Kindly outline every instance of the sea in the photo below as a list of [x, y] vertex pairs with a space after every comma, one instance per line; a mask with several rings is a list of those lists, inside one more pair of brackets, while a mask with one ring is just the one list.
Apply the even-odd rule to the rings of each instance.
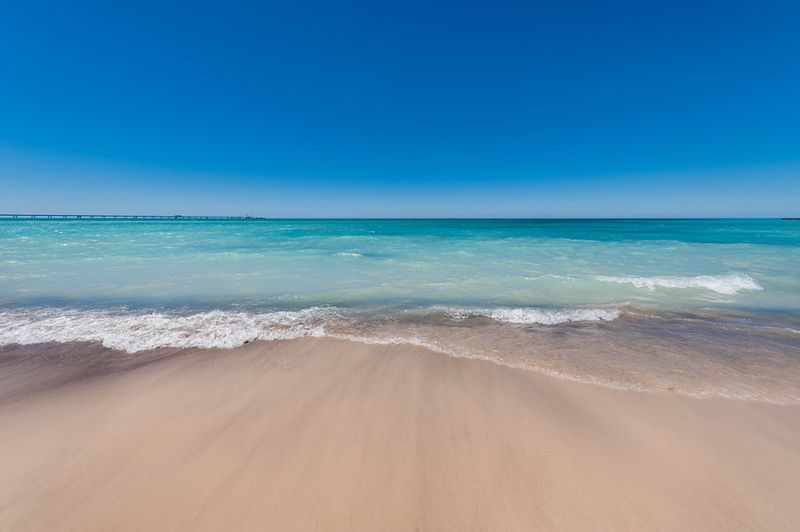
[[422, 346], [445, 356], [473, 358], [568, 379], [623, 389], [781, 403], [800, 403], [800, 221], [772, 219], [654, 219], [342, 220], [80, 220], [0, 220], [0, 346], [57, 342], [92, 342], [131, 353], [163, 348], [232, 348], [254, 340], [281, 341], [305, 337], [334, 337], [358, 342]]

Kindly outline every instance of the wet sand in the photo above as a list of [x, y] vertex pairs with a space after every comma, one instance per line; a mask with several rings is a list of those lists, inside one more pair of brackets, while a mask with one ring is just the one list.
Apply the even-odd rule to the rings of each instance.
[[800, 407], [616, 390], [572, 382], [478, 360], [457, 359], [408, 346], [378, 346], [328, 339], [306, 339], [252, 344], [231, 350], [167, 350], [131, 355], [80, 344], [4, 348], [0, 354], [0, 530], [795, 530], [800, 529]]

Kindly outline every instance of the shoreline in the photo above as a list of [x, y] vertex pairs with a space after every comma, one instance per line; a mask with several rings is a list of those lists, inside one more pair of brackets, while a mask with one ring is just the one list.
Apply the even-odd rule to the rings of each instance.
[[660, 529], [715, 530], [748, 528], [762, 530], [792, 529], [800, 524], [800, 511], [792, 500], [800, 487], [800, 406], [622, 391], [569, 381], [476, 360], [447, 357], [419, 347], [370, 345], [327, 338], [256, 342], [230, 350], [188, 349], [129, 355], [80, 344], [26, 346], [13, 357], [2, 351], [0, 389], [0, 470], [0, 528], [35, 530], [73, 529], [186, 529], [377, 530], [384, 529], [511, 530]]
[[[321, 338], [375, 346], [401, 346], [426, 349], [451, 358], [486, 361], [504, 367], [534, 372], [548, 377], [624, 391], [658, 394], [667, 393], [702, 399], [718, 397], [731, 400], [782, 405], [800, 405], [800, 360], [793, 354], [798, 346], [797, 329], [744, 323], [708, 322], [708, 315], [685, 316], [681, 314], [660, 316], [630, 312], [609, 320], [574, 321], [551, 325], [503, 322], [484, 315], [461, 315], [448, 313], [444, 307], [430, 307], [441, 316], [395, 320], [370, 315], [352, 319], [339, 314], [337, 307], [307, 307], [298, 311], [278, 310], [262, 313], [211, 311], [184, 314], [111, 312], [102, 310], [33, 309], [0, 315], [0, 356], [10, 353], [17, 357], [32, 353], [35, 359], [52, 350], [60, 358], [73, 351], [78, 358], [100, 350], [106, 354], [94, 363], [98, 368], [109, 360], [142, 360], [201, 350], [234, 350], [250, 344]], [[782, 325], [797, 326], [797, 320]]]

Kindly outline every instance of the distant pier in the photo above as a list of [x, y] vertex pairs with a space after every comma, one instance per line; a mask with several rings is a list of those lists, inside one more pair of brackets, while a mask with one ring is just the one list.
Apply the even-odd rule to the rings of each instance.
[[195, 221], [200, 220], [217, 221], [265, 220], [268, 218], [248, 216], [208, 216], [186, 215], [137, 215], [115, 214], [37, 214], [15, 213], [0, 213], [0, 220], [102, 220], [109, 221], [118, 220], [141, 221], [153, 220], [170, 221], [180, 220], [181, 221]]

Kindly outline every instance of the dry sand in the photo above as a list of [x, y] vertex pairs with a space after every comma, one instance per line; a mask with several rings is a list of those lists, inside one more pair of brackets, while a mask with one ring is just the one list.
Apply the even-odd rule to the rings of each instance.
[[131, 357], [90, 346], [41, 346], [7, 349], [0, 353], [0, 530], [794, 530], [800, 530], [800, 407], [619, 391], [561, 380], [486, 362], [451, 358], [408, 346], [372, 346], [328, 339], [306, 339], [287, 342], [255, 343], [230, 351], [163, 351]]

